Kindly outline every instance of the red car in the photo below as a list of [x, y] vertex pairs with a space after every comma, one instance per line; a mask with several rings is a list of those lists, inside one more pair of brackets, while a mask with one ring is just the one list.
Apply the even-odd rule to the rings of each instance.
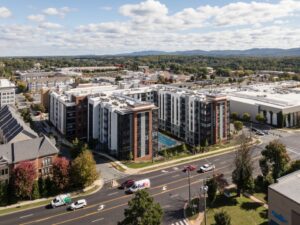
[[185, 166], [183, 170], [183, 172], [192, 171], [194, 171], [196, 168], [196, 166], [192, 165], [187, 165], [189, 166]]
[[120, 188], [122, 189], [129, 188], [133, 185], [135, 181], [133, 180], [127, 180], [121, 184]]

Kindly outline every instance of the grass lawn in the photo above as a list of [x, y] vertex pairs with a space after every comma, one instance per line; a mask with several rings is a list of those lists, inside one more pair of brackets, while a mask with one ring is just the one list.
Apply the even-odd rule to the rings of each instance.
[[[231, 217], [231, 225], [268, 225], [267, 214], [267, 210], [259, 204], [254, 202], [250, 199], [243, 196], [239, 197], [230, 197], [228, 198], [223, 195], [218, 195], [218, 196], [212, 208], [207, 209], [207, 218], [208, 224], [214, 224], [214, 214], [219, 211], [222, 210], [226, 211]], [[204, 222], [201, 224], [204, 225]]]
[[199, 198], [195, 198], [197, 199], [192, 199], [191, 202], [191, 206], [197, 206], [193, 208], [191, 207], [187, 207], [185, 211], [186, 215], [187, 218], [191, 220], [197, 219], [199, 210]]
[[266, 194], [261, 192], [257, 192], [259, 193], [253, 193], [252, 195], [258, 199], [265, 203], [267, 203]]

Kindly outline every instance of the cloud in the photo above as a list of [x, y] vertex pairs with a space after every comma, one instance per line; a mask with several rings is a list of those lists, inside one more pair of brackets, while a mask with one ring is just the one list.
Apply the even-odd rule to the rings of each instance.
[[43, 22], [45, 23], [41, 23], [39, 26], [40, 28], [47, 29], [58, 29], [62, 28], [62, 25], [55, 23], [47, 22]]
[[32, 15], [34, 14], [30, 15], [26, 18], [29, 20], [35, 22], [43, 22], [45, 20], [45, 16], [41, 14]]
[[10, 10], [8, 8], [4, 7], [0, 7], [0, 18], [7, 18], [11, 16], [12, 14]]
[[168, 8], [163, 4], [158, 1], [152, 0], [147, 0], [138, 4], [128, 4], [121, 6], [119, 11], [122, 15], [130, 17], [158, 17], [166, 15], [168, 12]]
[[66, 14], [70, 12], [76, 10], [68, 7], [56, 8], [51, 7], [46, 9], [45, 10], [44, 8], [43, 13], [49, 16], [59, 16], [63, 18]]
[[112, 9], [112, 7], [110, 6], [103, 6], [99, 8], [102, 10], [107, 11], [111, 11]]

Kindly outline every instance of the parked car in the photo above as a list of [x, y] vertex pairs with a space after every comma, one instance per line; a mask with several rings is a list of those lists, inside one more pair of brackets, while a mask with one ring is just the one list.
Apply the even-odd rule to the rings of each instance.
[[134, 183], [136, 181], [132, 180], [127, 180], [123, 182], [120, 187], [122, 189], [130, 188]]
[[58, 207], [64, 205], [70, 204], [72, 201], [71, 196], [70, 198], [70, 194], [63, 194], [56, 196], [51, 202], [52, 209], [53, 208]]
[[199, 169], [199, 172], [207, 172], [215, 169], [215, 165], [210, 163], [202, 165]]
[[87, 203], [85, 199], [81, 199], [79, 200], [78, 200], [70, 205], [69, 208], [70, 210], [74, 210], [82, 208], [88, 205], [87, 204]]
[[129, 193], [133, 193], [138, 191], [139, 190], [150, 188], [151, 184], [150, 185], [150, 180], [148, 179], [142, 179], [144, 180], [135, 181], [133, 185], [129, 188], [127, 192]]

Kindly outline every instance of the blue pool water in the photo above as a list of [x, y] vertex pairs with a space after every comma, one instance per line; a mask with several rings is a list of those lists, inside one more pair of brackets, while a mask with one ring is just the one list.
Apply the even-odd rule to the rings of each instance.
[[171, 147], [175, 145], [176, 145], [177, 142], [174, 140], [160, 133], [158, 133], [158, 140], [159, 144], [161, 144], [167, 147]]

